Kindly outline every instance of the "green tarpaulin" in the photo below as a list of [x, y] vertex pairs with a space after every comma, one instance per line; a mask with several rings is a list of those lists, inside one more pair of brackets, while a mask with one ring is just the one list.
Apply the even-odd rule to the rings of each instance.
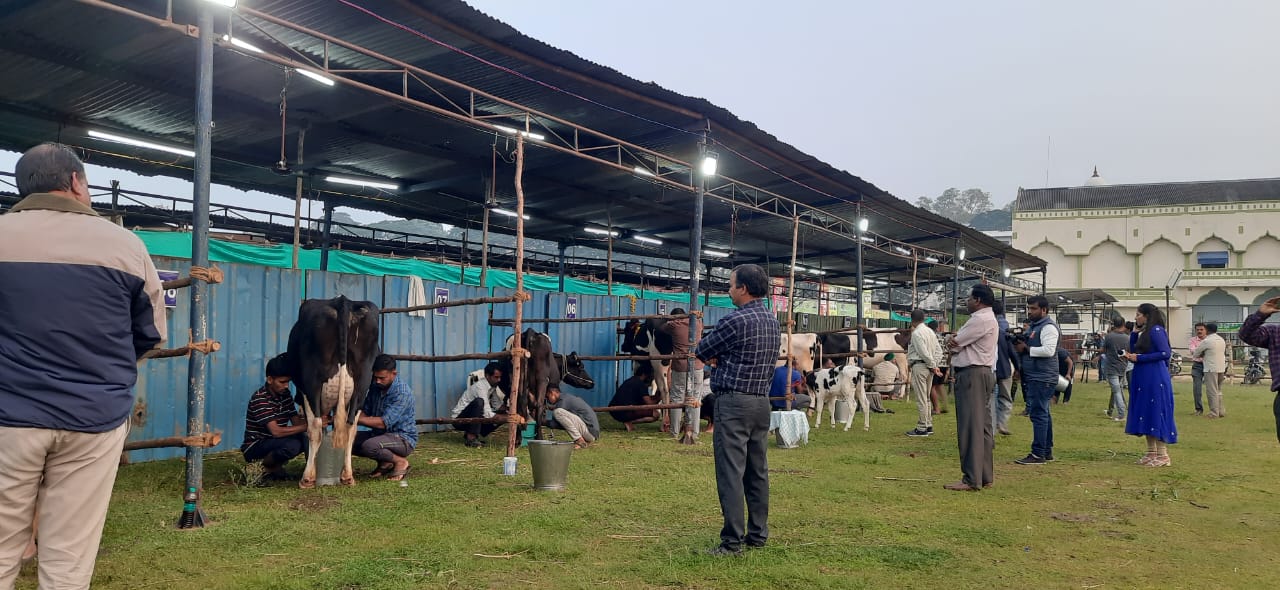
[[[377, 257], [332, 249], [329, 255], [329, 271], [368, 275], [416, 276], [428, 280], [479, 286], [480, 269], [475, 267], [463, 269], [459, 266], [415, 259]], [[210, 240], [209, 255], [211, 261], [288, 268], [292, 267], [292, 245], [262, 245]], [[189, 259], [191, 255], [191, 233], [136, 231], [152, 255]], [[641, 290], [632, 286], [614, 284], [612, 295], [649, 300], [663, 300], [688, 303], [688, 294]], [[604, 284], [566, 277], [564, 292], [587, 295], [607, 295], [609, 290]], [[524, 282], [525, 289], [549, 292], [559, 292], [559, 277], [525, 274]], [[509, 271], [490, 269], [486, 276], [487, 287], [515, 288], [515, 274]], [[299, 268], [306, 270], [319, 270], [320, 252], [314, 249], [300, 249], [299, 254]], [[714, 307], [734, 308], [729, 295], [711, 295], [709, 304]]]

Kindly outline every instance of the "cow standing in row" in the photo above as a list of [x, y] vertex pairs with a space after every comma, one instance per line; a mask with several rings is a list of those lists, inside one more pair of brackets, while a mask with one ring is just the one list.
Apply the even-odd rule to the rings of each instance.
[[290, 377], [297, 389], [297, 401], [303, 407], [307, 423], [309, 453], [300, 488], [312, 488], [316, 481], [316, 458], [323, 436], [324, 425], [331, 416], [334, 429], [333, 442], [334, 448], [346, 448], [340, 482], [345, 485], [355, 485], [351, 459], [357, 420], [372, 381], [373, 363], [379, 353], [378, 338], [378, 307], [370, 301], [353, 301], [340, 296], [329, 300], [308, 299], [301, 304], [297, 320], [290, 332], [286, 356]]
[[[521, 334], [521, 346], [528, 354], [516, 400], [515, 412], [526, 420], [532, 420], [541, 415], [548, 388], [558, 388], [562, 381], [576, 388], [589, 389], [594, 388], [594, 381], [586, 371], [575, 351], [566, 356], [555, 353], [549, 336], [530, 327]], [[505, 392], [512, 391], [512, 359], [507, 359], [502, 362], [504, 376], [498, 387]], [[504, 350], [511, 350], [514, 340], [514, 334], [507, 339]], [[541, 438], [541, 420], [537, 420], [538, 426], [537, 438]]]
[[869, 430], [870, 410], [865, 390], [866, 373], [854, 364], [822, 369], [806, 374], [806, 386], [814, 400], [815, 416], [815, 428], [820, 428], [823, 408], [829, 404], [830, 408], [830, 422], [834, 428], [836, 424], [836, 401], [843, 400], [849, 405], [850, 411], [849, 417], [844, 421], [845, 431], [849, 430], [859, 407], [863, 408], [864, 420], [864, 430]]

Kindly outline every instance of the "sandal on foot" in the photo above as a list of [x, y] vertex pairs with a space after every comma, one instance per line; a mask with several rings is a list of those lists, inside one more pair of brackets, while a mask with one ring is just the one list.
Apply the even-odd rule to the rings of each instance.
[[397, 470], [393, 471], [388, 475], [387, 480], [397, 482], [403, 480], [407, 474], [411, 470], [411, 466], [406, 466], [406, 468], [402, 470]]
[[376, 469], [369, 473], [367, 477], [374, 478], [379, 478], [391, 472], [394, 468], [394, 463], [387, 463], [383, 464], [379, 464]]
[[1146, 466], [1151, 467], [1164, 467], [1171, 466], [1171, 459], [1167, 456], [1162, 457], [1157, 457], [1153, 459], [1153, 460], [1146, 464]]
[[1156, 459], [1156, 455], [1148, 453], [1141, 458], [1135, 462], [1140, 465], [1149, 465], [1152, 461]]

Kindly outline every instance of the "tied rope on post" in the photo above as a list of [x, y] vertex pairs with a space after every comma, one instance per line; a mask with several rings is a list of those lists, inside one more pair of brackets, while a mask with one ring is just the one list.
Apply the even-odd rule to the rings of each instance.
[[216, 267], [208, 267], [192, 266], [188, 277], [181, 278], [162, 282], [162, 288], [165, 290], [189, 287], [194, 280], [199, 280], [209, 284], [217, 284], [222, 282], [224, 277], [223, 271]]

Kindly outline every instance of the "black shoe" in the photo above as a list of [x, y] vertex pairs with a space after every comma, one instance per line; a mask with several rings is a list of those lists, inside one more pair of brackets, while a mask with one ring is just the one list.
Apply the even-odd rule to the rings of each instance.
[[482, 447], [483, 443], [477, 439], [469, 439], [465, 441], [465, 447], [473, 448]]
[[1014, 461], [1016, 464], [1027, 465], [1041, 465], [1047, 462], [1045, 459], [1033, 454], [1029, 454], [1025, 457]]
[[745, 541], [745, 545], [747, 549], [756, 549], [765, 547], [766, 541], [760, 540], [762, 541]]
[[713, 557], [742, 556], [742, 550], [730, 548], [723, 545], [717, 545], [717, 546], [707, 550], [705, 554]]
[[934, 430], [932, 426], [931, 426], [926, 429], [926, 430], [930, 435], [933, 434]]
[[883, 410], [884, 413], [893, 414], [895, 413], [895, 411], [887, 408]]
[[922, 430], [918, 428], [905, 432], [905, 434], [910, 437], [929, 437], [932, 433], [931, 429], [927, 430]]
[[1056, 460], [1055, 456], [1050, 451], [1045, 458], [1044, 458], [1046, 462], [1052, 462]]

